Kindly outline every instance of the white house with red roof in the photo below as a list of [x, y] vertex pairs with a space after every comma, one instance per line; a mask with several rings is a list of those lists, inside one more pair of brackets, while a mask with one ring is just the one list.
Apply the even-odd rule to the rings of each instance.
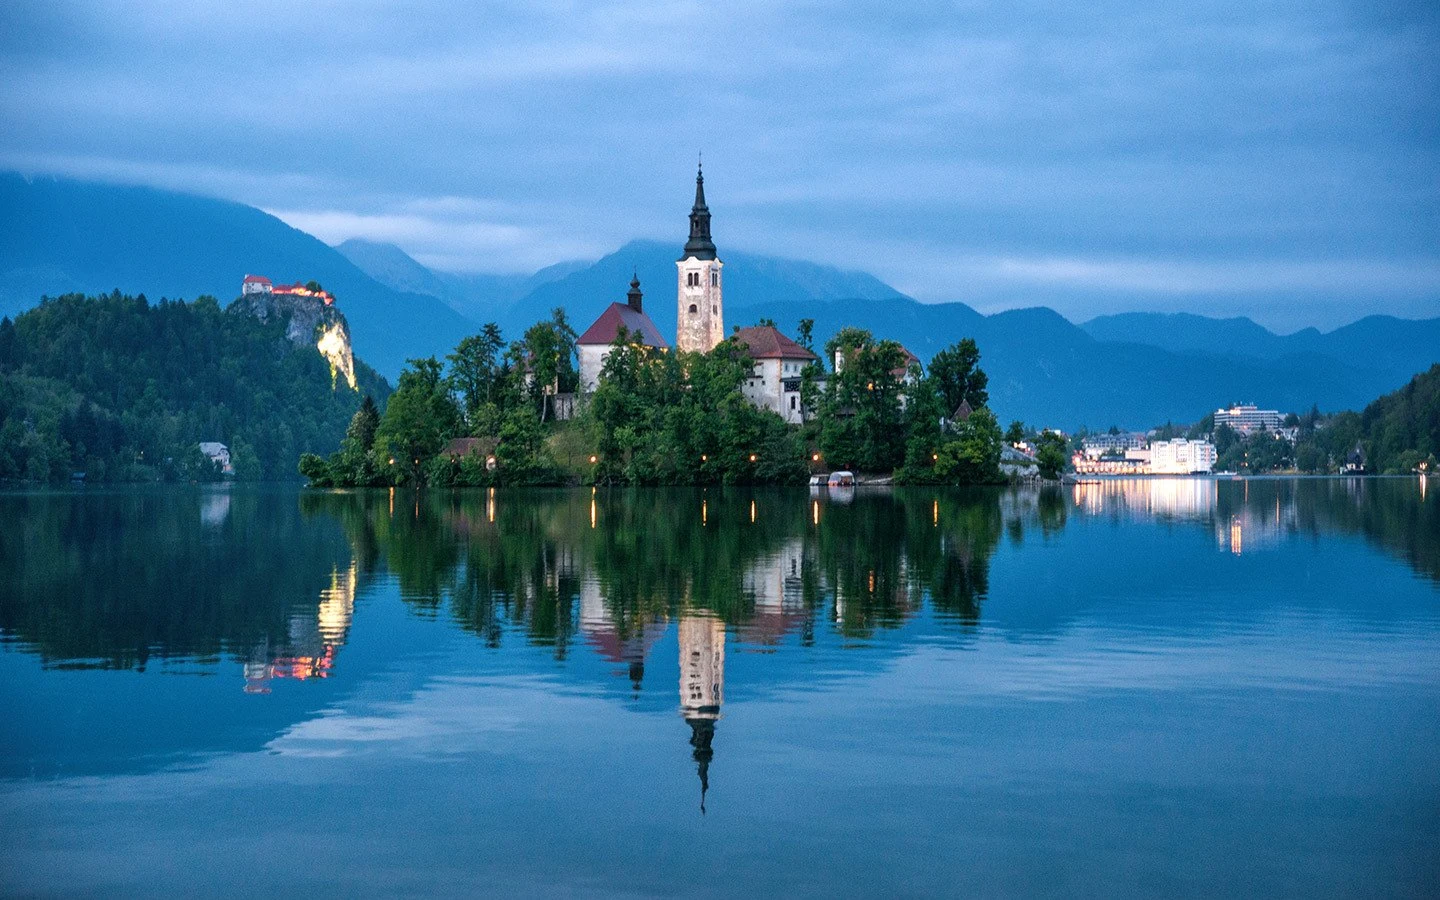
[[581, 393], [592, 393], [598, 385], [605, 360], [613, 348], [621, 329], [625, 329], [628, 341], [662, 351], [668, 350], [668, 345], [653, 322], [643, 311], [643, 297], [637, 277], [632, 279], [626, 303], [613, 302], [577, 340], [576, 344], [579, 361], [579, 380]]
[[270, 279], [263, 276], [247, 274], [244, 277], [242, 284], [242, 295], [247, 295], [261, 293], [272, 293], [273, 289], [273, 285]]
[[733, 337], [739, 343], [743, 344], [753, 363], [752, 372], [741, 387], [746, 399], [756, 406], [774, 411], [788, 423], [798, 424], [803, 421], [805, 413], [800, 395], [801, 379], [804, 367], [817, 360], [815, 354], [796, 343], [773, 326], [763, 325], [737, 329]]

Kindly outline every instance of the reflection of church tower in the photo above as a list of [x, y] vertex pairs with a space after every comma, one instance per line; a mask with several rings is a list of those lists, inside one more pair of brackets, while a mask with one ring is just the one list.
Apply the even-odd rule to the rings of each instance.
[[704, 812], [705, 795], [708, 790], [708, 768], [713, 755], [712, 742], [723, 699], [725, 628], [719, 619], [708, 615], [686, 614], [681, 616], [678, 628], [680, 664], [680, 693], [682, 714], [692, 730], [691, 743], [701, 783], [701, 811]]
[[710, 234], [710, 214], [704, 196], [703, 173], [697, 172], [696, 195], [690, 218], [690, 236], [676, 265], [678, 269], [677, 349], [682, 352], [707, 352], [725, 338], [723, 314], [721, 262]]

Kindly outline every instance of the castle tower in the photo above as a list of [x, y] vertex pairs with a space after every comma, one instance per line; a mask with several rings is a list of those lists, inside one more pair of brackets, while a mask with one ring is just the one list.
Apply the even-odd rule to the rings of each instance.
[[706, 204], [703, 185], [703, 171], [697, 171], [696, 194], [690, 217], [690, 235], [677, 265], [678, 273], [677, 349], [683, 352], [707, 352], [725, 338], [723, 314], [721, 261], [717, 258], [716, 249], [710, 235], [710, 213]]

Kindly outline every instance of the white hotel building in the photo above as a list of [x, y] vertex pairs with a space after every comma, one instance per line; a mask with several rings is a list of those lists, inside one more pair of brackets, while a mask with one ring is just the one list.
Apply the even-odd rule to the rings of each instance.
[[1262, 430], [1274, 432], [1280, 430], [1284, 417], [1276, 410], [1262, 410], [1253, 405], [1234, 405], [1228, 408], [1217, 409], [1214, 414], [1214, 428], [1218, 429], [1223, 425], [1228, 425], [1239, 434], [1246, 435], [1258, 430]]
[[1209, 473], [1213, 470], [1217, 457], [1216, 447], [1208, 441], [1178, 439], [1170, 441], [1153, 441], [1150, 446], [1150, 474], [1178, 474]]

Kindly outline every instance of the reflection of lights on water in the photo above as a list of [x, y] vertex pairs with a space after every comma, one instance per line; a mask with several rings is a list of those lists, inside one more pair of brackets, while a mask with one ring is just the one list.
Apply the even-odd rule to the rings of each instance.
[[702, 500], [702, 526], [706, 525], [708, 521], [708, 500]]
[[868, 576], [868, 590], [872, 595], [875, 591], [875, 572], [871, 570]]
[[932, 500], [932, 524], [936, 527], [938, 527], [938, 499]]
[[820, 512], [818, 500], [812, 500], [812, 521], [814, 525], [818, 526], [820, 517]]
[[358, 574], [358, 564], [353, 558], [348, 569], [343, 575], [338, 569], [332, 569], [331, 583], [329, 588], [321, 590], [318, 614], [318, 630], [325, 641], [334, 644], [342, 642], [352, 620]]
[[1426, 492], [1427, 476], [1423, 473], [1419, 479], [1420, 483], [1420, 498], [1422, 502], [1425, 500]]
[[756, 520], [756, 502], [752, 499], [750, 506], [750, 521], [753, 525]]
[[1239, 517], [1233, 517], [1231, 522], [1230, 535], [1231, 552], [1236, 555], [1242, 554], [1243, 536], [1243, 531], [1242, 524]]
[[592, 496], [590, 504], [590, 528], [595, 529], [597, 525], [597, 506], [595, 494], [592, 491]]
[[388, 492], [389, 506], [389, 514], [393, 519], [394, 513], [394, 502], [395, 488], [391, 487]]
[[488, 522], [493, 523], [495, 520], [495, 498], [494, 500], [495, 489], [492, 487], [488, 489], [487, 500], [487, 516]]

